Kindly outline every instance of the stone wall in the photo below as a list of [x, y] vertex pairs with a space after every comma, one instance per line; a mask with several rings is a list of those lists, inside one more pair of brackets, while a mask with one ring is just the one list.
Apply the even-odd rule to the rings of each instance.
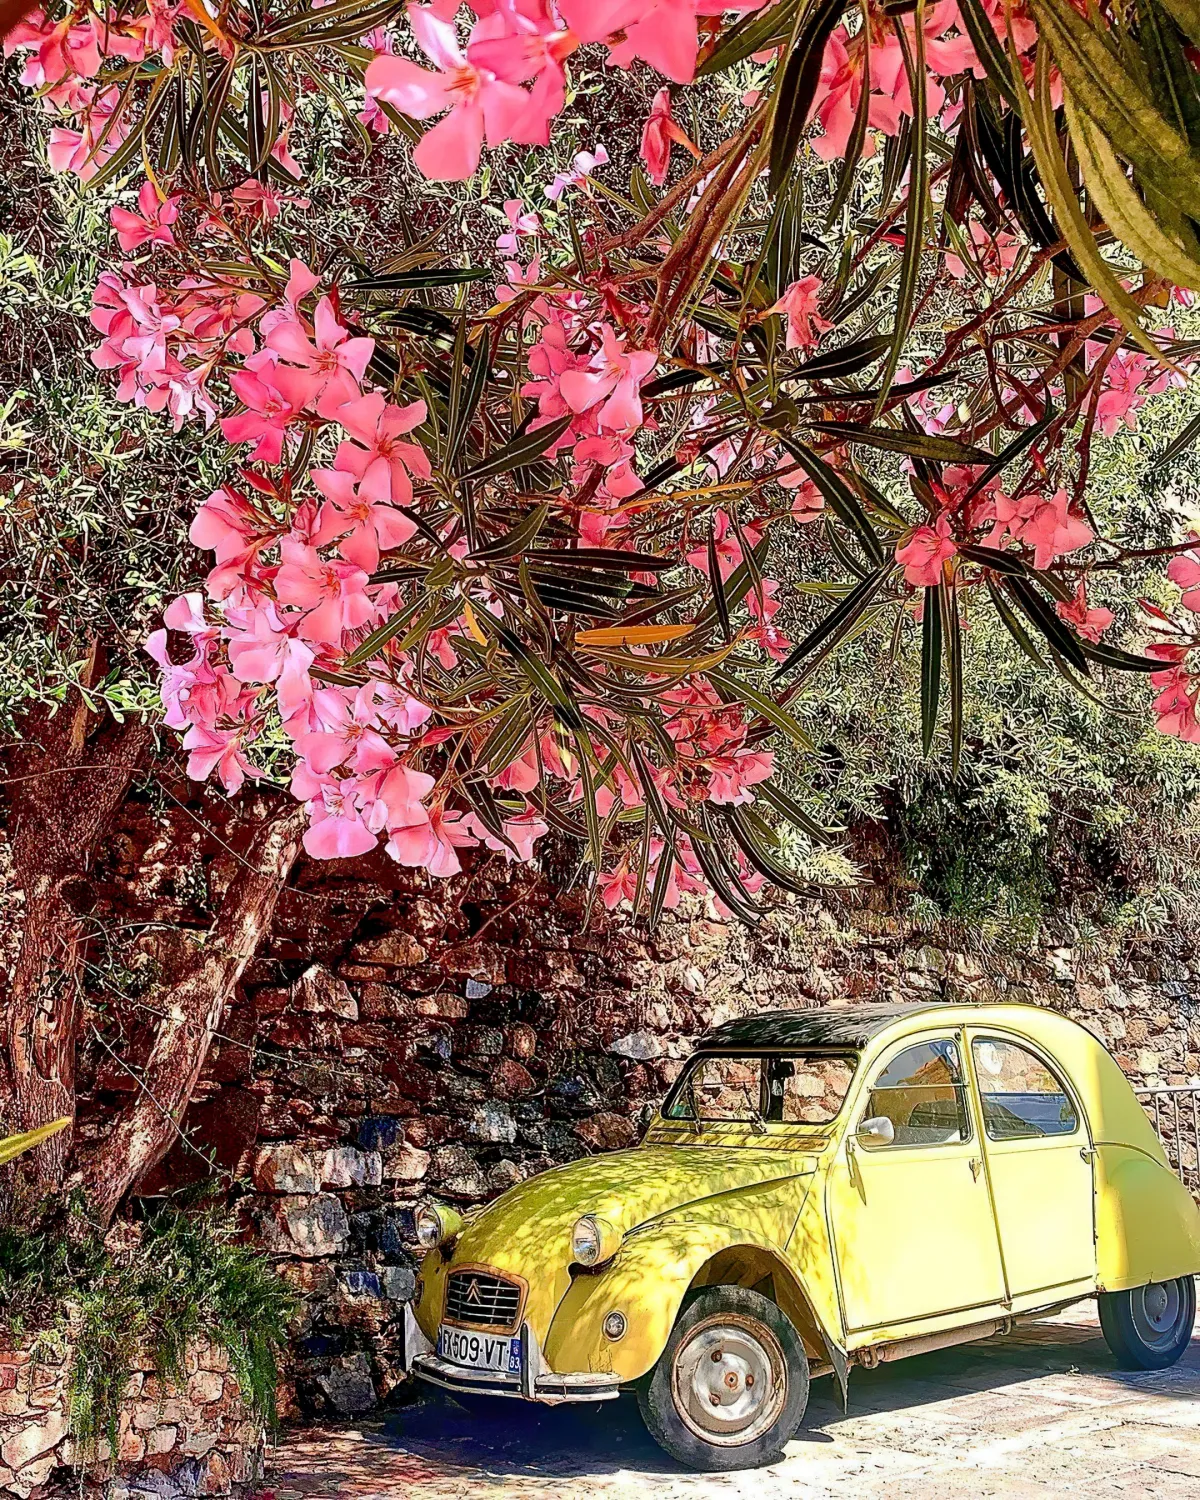
[[[581, 1154], [628, 1146], [702, 1030], [728, 1016], [763, 1009], [858, 1001], [1008, 998], [1053, 1006], [1097, 1030], [1136, 1082], [1183, 1082], [1200, 1074], [1200, 959], [1181, 946], [1085, 955], [1071, 945], [1071, 933], [1035, 952], [984, 955], [911, 928], [870, 889], [854, 903], [791, 903], [752, 932], [699, 909], [669, 915], [652, 937], [600, 912], [589, 925], [581, 896], [562, 892], [565, 871], [512, 872], [497, 858], [448, 883], [413, 875], [380, 858], [344, 865], [304, 865], [227, 1018], [185, 1122], [188, 1139], [142, 1189], [152, 1194], [176, 1187], [214, 1166], [236, 1184], [242, 1215], [304, 1297], [287, 1387], [302, 1413], [357, 1413], [397, 1394], [399, 1315], [413, 1288], [412, 1209], [428, 1193], [466, 1204], [490, 1197], [527, 1175]], [[119, 951], [126, 1004], [95, 1014], [119, 1060], [102, 1051], [85, 1057], [83, 1134], [96, 1130], [133, 1084], [157, 1012], [152, 977], [177, 924], [199, 926], [232, 866], [218, 846], [210, 858], [197, 835], [134, 804], [98, 877], [96, 923], [141, 934]]]
[[204, 1341], [193, 1341], [185, 1355], [185, 1378], [179, 1383], [162, 1379], [149, 1359], [134, 1361], [119, 1416], [116, 1451], [105, 1437], [86, 1453], [69, 1433], [68, 1391], [72, 1351], [66, 1342], [55, 1349], [45, 1338], [0, 1350], [0, 1492], [25, 1498], [61, 1478], [64, 1491], [114, 1500], [181, 1500], [185, 1497], [230, 1496], [261, 1476], [264, 1442], [263, 1426], [250, 1418], [224, 1351]]

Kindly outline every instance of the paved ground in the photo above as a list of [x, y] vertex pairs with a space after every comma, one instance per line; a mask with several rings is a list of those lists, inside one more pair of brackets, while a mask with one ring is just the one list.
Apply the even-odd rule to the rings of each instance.
[[675, 1465], [647, 1438], [632, 1400], [589, 1408], [533, 1408], [517, 1402], [497, 1402], [496, 1416], [474, 1416], [434, 1392], [383, 1421], [305, 1432], [287, 1439], [275, 1457], [259, 1500], [313, 1500], [343, 1495], [365, 1500], [642, 1500], [649, 1494], [668, 1500], [775, 1500], [775, 1496], [825, 1500], [888, 1496], [888, 1500], [975, 1500], [985, 1497], [1079, 1496], [1200, 1500], [1200, 1338], [1176, 1368], [1157, 1374], [1129, 1374], [1115, 1370], [1089, 1302], [1055, 1319], [1025, 1325], [1006, 1340], [936, 1353], [852, 1376], [850, 1414], [841, 1414], [828, 1379], [816, 1382], [804, 1427], [780, 1463], [766, 1470], [727, 1476], [693, 1475]]

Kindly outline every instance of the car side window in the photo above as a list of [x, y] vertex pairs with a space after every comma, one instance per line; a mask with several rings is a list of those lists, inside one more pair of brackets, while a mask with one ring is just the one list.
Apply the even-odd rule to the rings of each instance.
[[887, 1062], [871, 1085], [864, 1118], [887, 1118], [893, 1126], [894, 1140], [871, 1149], [892, 1149], [899, 1146], [948, 1144], [969, 1139], [971, 1131], [966, 1087], [957, 1043], [947, 1038], [910, 1045]]
[[1045, 1137], [1074, 1134], [1079, 1124], [1077, 1113], [1064, 1085], [1038, 1057], [1014, 1043], [991, 1038], [976, 1038], [971, 1045], [982, 1103], [984, 1124], [989, 1138], [993, 1140]]

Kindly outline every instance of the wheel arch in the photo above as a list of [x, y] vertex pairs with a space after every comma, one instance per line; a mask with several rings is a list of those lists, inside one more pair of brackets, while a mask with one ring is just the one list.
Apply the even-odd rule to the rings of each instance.
[[[544, 1351], [552, 1369], [562, 1372], [575, 1370], [612, 1371], [628, 1382], [638, 1379], [655, 1366], [689, 1293], [713, 1285], [738, 1285], [757, 1290], [770, 1277], [775, 1301], [794, 1324], [807, 1351], [819, 1361], [832, 1365], [844, 1390], [847, 1355], [822, 1322], [800, 1280], [778, 1247], [730, 1225], [711, 1223], [663, 1223], [628, 1239], [611, 1266], [576, 1277], [554, 1315]], [[629, 1329], [619, 1341], [608, 1341], [603, 1332], [604, 1317], [615, 1308], [627, 1313]]]

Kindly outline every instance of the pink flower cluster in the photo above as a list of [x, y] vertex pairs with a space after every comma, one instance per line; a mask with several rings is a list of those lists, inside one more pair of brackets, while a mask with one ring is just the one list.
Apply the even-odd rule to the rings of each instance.
[[1094, 541], [1094, 532], [1085, 520], [1073, 512], [1067, 491], [1058, 488], [1049, 498], [1034, 490], [1013, 499], [1002, 491], [996, 478], [969, 502], [965, 499], [979, 471], [967, 466], [951, 466], [945, 470], [942, 484], [934, 489], [940, 508], [932, 524], [921, 524], [896, 549], [896, 560], [903, 565], [905, 582], [915, 588], [937, 587], [943, 580], [944, 566], [958, 554], [960, 541], [969, 540], [980, 546], [1001, 549], [1011, 542], [1032, 550], [1031, 565], [1040, 571], [1049, 568], [1057, 558], [1079, 551]]

